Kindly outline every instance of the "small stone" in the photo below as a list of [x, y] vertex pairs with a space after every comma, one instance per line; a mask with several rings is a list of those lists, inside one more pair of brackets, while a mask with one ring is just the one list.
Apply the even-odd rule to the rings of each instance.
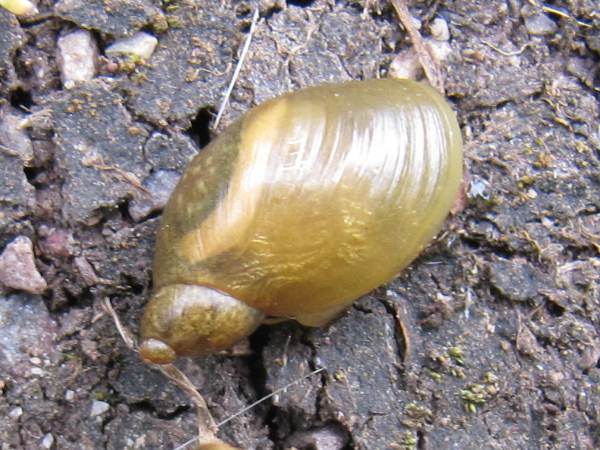
[[308, 448], [322, 450], [340, 450], [346, 447], [349, 440], [347, 432], [341, 426], [332, 424], [328, 424], [320, 428], [304, 431], [300, 431], [295, 433], [288, 439], [286, 447], [299, 448]]
[[448, 25], [445, 19], [438, 17], [431, 22], [429, 26], [431, 35], [435, 40], [440, 41], [448, 41], [450, 38], [450, 34], [449, 30]]
[[23, 409], [20, 407], [15, 407], [9, 412], [9, 416], [10, 418], [15, 420], [22, 416], [23, 412]]
[[35, 367], [31, 369], [31, 374], [35, 376], [41, 376], [45, 373], [44, 372], [41, 368], [37, 367]]
[[43, 238], [39, 244], [42, 251], [46, 254], [56, 257], [68, 257], [74, 253], [74, 248], [75, 242], [72, 233], [66, 230], [47, 227], [42, 224], [38, 231]]
[[92, 286], [104, 282], [105, 280], [100, 279], [97, 275], [93, 267], [89, 262], [84, 256], [79, 256], [74, 258], [74, 262], [87, 286]]
[[600, 360], [600, 347], [599, 343], [594, 345], [588, 345], [583, 351], [578, 364], [581, 369], [587, 370], [597, 365]]
[[60, 37], [58, 40], [58, 63], [63, 84], [68, 89], [73, 87], [78, 83], [85, 82], [93, 79], [96, 73], [96, 63], [98, 55], [98, 51], [96, 43], [91, 33], [86, 30], [79, 30]]
[[[392, 78], [419, 80], [423, 75], [423, 70], [415, 49], [412, 47], [398, 53], [390, 65], [389, 73]], [[451, 52], [451, 48], [449, 43], [425, 38], [424, 43], [435, 61], [441, 63], [448, 59]]]
[[148, 61], [152, 55], [157, 45], [158, 41], [156, 37], [144, 32], [139, 32], [130, 37], [118, 40], [109, 46], [105, 51], [106, 57], [113, 58], [120, 56], [125, 56], [136, 57]]
[[533, 35], [537, 35], [541, 36], [554, 34], [558, 28], [557, 24], [544, 13], [538, 13], [530, 16], [525, 17], [525, 25], [529, 34]]
[[25, 166], [29, 166], [33, 159], [33, 147], [29, 137], [22, 125], [25, 119], [25, 116], [5, 111], [0, 111], [0, 144], [5, 152], [7, 152], [12, 156], [18, 156]]
[[65, 400], [67, 401], [71, 401], [73, 400], [75, 396], [75, 392], [71, 390], [67, 390], [66, 392], [65, 390]]
[[160, 211], [167, 203], [172, 192], [180, 177], [179, 173], [172, 170], [158, 170], [144, 180], [144, 187], [148, 190], [149, 194], [141, 194], [139, 198], [133, 199], [129, 207], [129, 213], [132, 219], [138, 222], [156, 211]]
[[54, 442], [54, 438], [52, 434], [51, 433], [47, 433], [43, 438], [41, 444], [42, 448], [49, 449], [53, 446]]
[[422, 69], [416, 52], [412, 47], [401, 51], [395, 56], [390, 66], [389, 73], [392, 78], [403, 79], [416, 79], [422, 74]]
[[88, 339], [82, 339], [80, 343], [81, 348], [84, 353], [93, 361], [97, 361], [101, 356], [97, 349], [99, 347], [95, 341]]
[[28, 237], [20, 236], [7, 245], [0, 257], [0, 284], [12, 289], [21, 290], [35, 294], [40, 294], [46, 291], [47, 287], [46, 282], [39, 273], [35, 265], [32, 242]]
[[558, 371], [553, 370], [548, 373], [547, 378], [548, 382], [552, 384], [555, 387], [559, 386], [563, 381], [565, 377], [564, 374]]
[[490, 196], [489, 190], [489, 184], [486, 180], [477, 178], [473, 178], [469, 186], [468, 194], [469, 198], [481, 198], [485, 200], [489, 200]]
[[103, 70], [108, 73], [113, 74], [118, 72], [119, 68], [120, 67], [118, 63], [113, 61], [110, 61], [103, 66]]
[[516, 337], [516, 347], [519, 352], [524, 355], [533, 357], [538, 358], [543, 352], [543, 348], [539, 344], [535, 336], [531, 331], [527, 325], [523, 325], [520, 329]]
[[179, 172], [168, 170], [157, 170], [148, 177], [143, 183], [149, 194], [142, 193], [139, 197], [132, 200], [129, 207], [129, 213], [134, 220], [138, 222], [145, 218], [152, 213], [161, 210], [166, 204], [172, 191], [180, 178]]
[[94, 417], [105, 413], [110, 409], [110, 405], [106, 402], [94, 400], [92, 404], [90, 415], [90, 417]]
[[156, 170], [172, 170], [180, 172], [184, 169], [189, 162], [197, 153], [196, 144], [187, 136], [180, 134], [169, 136], [162, 133], [153, 133], [144, 146], [144, 159]]

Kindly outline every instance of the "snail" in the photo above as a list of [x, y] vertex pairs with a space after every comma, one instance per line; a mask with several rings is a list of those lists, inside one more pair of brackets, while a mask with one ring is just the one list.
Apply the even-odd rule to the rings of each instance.
[[354, 300], [390, 280], [406, 267], [439, 231], [462, 181], [462, 139], [455, 115], [441, 95], [429, 87], [410, 80], [386, 79], [327, 84], [285, 94], [255, 107], [231, 125], [191, 161], [165, 207], [158, 232], [153, 271], [154, 291], [142, 317], [140, 356], [149, 363], [166, 364], [181, 356], [198, 356], [226, 349], [250, 334], [267, 318], [294, 319], [306, 326], [324, 326], [339, 316]]

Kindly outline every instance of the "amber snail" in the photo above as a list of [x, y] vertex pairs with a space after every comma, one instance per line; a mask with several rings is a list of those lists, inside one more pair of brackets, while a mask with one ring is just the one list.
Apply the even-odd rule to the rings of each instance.
[[141, 325], [141, 358], [159, 364], [172, 362], [179, 356], [196, 356], [225, 349], [252, 333], [267, 317], [289, 318], [313, 327], [331, 322], [357, 298], [392, 279], [415, 258], [439, 230], [450, 209], [462, 179], [462, 141], [455, 115], [441, 95], [429, 87], [410, 80], [387, 79], [328, 84], [286, 94], [259, 105], [237, 120], [191, 161], [164, 210], [157, 239], [154, 266], [154, 294], [146, 307]]

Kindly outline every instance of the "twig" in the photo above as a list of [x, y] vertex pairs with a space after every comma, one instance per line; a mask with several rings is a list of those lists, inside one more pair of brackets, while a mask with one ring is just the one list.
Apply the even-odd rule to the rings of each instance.
[[257, 405], [278, 394], [286, 390], [294, 385], [323, 371], [327, 368], [321, 367], [300, 378], [293, 381], [284, 386], [277, 389], [239, 411], [233, 415], [222, 421], [217, 424], [218, 428], [225, 424], [237, 417], [243, 414]]
[[7, 156], [16, 157], [20, 156], [20, 155], [17, 151], [13, 150], [10, 148], [1, 144], [0, 145], [0, 152], [4, 152]]
[[428, 50], [419, 32], [413, 23], [413, 18], [409, 11], [405, 0], [392, 0], [392, 4], [398, 15], [400, 21], [407, 31], [414, 46], [420, 63], [430, 84], [440, 92], [444, 94], [444, 81], [438, 66], [434, 59]]
[[[149, 365], [162, 373], [180, 387], [183, 391], [187, 393], [196, 407], [198, 422], [198, 435], [194, 440], [202, 444], [207, 443], [222, 443], [216, 436], [218, 429], [209, 411], [204, 399], [186, 375], [175, 366], [171, 364], [159, 365]], [[123, 326], [109, 299], [105, 298], [103, 304], [105, 310], [110, 314], [116, 327], [126, 346], [133, 351], [137, 352], [138, 348], [136, 340], [127, 328]]]
[[82, 159], [82, 165], [85, 167], [90, 167], [102, 171], [113, 172], [118, 180], [123, 181], [123, 180], [147, 195], [151, 195], [150, 191], [144, 187], [135, 174], [130, 173], [123, 170], [118, 167], [105, 164], [102, 158], [97, 156], [93, 156]]
[[[280, 393], [286, 390], [294, 385], [323, 371], [327, 369], [324, 367], [315, 370], [306, 375], [291, 382], [282, 387], [279, 388], [256, 401], [229, 417], [218, 423], [216, 427], [220, 427], [225, 424], [243, 414], [249, 410], [253, 408], [259, 404]], [[194, 438], [177, 447], [173, 450], [181, 450], [191, 444], [195, 442], [198, 438]]]
[[560, 17], [574, 21], [576, 24], [585, 28], [593, 28], [593, 25], [582, 21], [574, 17], [569, 14], [558, 8], [544, 5], [542, 8], [543, 11]]
[[221, 105], [213, 126], [213, 130], [217, 129], [230, 97], [234, 86], [237, 80], [250, 45], [259, 16], [259, 12], [257, 8], [253, 15], [250, 29], [245, 42], [237, 65]]
[[411, 363], [412, 357], [412, 335], [407, 325], [410, 321], [404, 303], [399, 295], [395, 291], [388, 290], [387, 295], [393, 298], [391, 305], [395, 312], [394, 316], [400, 332], [402, 335], [404, 346], [403, 361], [406, 367]]
[[117, 329], [126, 346], [133, 351], [137, 352], [138, 348], [137, 343], [135, 338], [126, 327], [123, 326], [121, 322], [119, 317], [112, 306], [109, 298], [105, 298], [103, 304], [105, 310], [110, 314]]
[[152, 365], [170, 379], [189, 395], [196, 407], [198, 420], [198, 435], [196, 439], [201, 443], [206, 442], [212, 442], [216, 440], [216, 433], [218, 429], [209, 411], [206, 403], [203, 397], [198, 392], [193, 384], [184, 373], [180, 371], [177, 367], [171, 364], [163, 365]]
[[505, 51], [495, 46], [491, 43], [487, 41], [482, 39], [481, 42], [504, 56], [511, 57], [509, 56], [514, 56], [522, 54], [526, 48], [531, 44], [529, 43], [525, 43], [519, 50], [515, 51]]

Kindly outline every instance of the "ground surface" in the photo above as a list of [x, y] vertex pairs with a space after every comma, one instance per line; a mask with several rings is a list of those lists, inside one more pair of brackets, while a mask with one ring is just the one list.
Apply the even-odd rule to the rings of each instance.
[[[199, 387], [217, 420], [223, 420], [265, 394], [322, 366], [327, 369], [222, 426], [222, 437], [245, 448], [354, 449], [600, 449], [600, 135], [599, 90], [600, 15], [595, 0], [558, 1], [544, 6], [523, 1], [445, 0], [411, 4], [411, 13], [422, 21], [421, 33], [428, 38], [428, 24], [436, 17], [445, 18], [450, 30], [449, 52], [442, 63], [447, 95], [458, 115], [466, 145], [466, 166], [470, 175], [465, 210], [448, 221], [444, 233], [403, 275], [360, 301], [328, 329], [306, 329], [291, 323], [263, 327], [249, 339], [246, 354], [182, 361], [181, 367]], [[209, 136], [207, 132], [231, 75], [255, 5], [249, 1], [214, 2], [158, 1], [42, 1], [40, 18], [20, 21], [0, 10], [0, 104], [3, 124], [30, 118], [23, 133], [3, 131], [0, 149], [0, 251], [17, 236], [28, 236], [34, 244], [35, 262], [49, 289], [39, 296], [5, 288], [0, 297], [0, 449], [171, 449], [195, 435], [194, 414], [189, 400], [159, 374], [145, 367], [122, 343], [100, 301], [108, 296], [127, 326], [135, 330], [151, 285], [150, 266], [160, 195]], [[261, 2], [262, 18], [224, 120], [224, 125], [253, 105], [281, 92], [323, 81], [386, 76], [395, 57], [410, 45], [387, 1], [372, 2], [366, 12], [361, 2]], [[83, 86], [63, 91], [56, 64], [57, 36], [75, 28], [91, 28], [101, 52], [114, 39], [142, 28], [158, 36], [160, 45], [147, 65], [124, 72], [101, 60], [97, 78]]]

